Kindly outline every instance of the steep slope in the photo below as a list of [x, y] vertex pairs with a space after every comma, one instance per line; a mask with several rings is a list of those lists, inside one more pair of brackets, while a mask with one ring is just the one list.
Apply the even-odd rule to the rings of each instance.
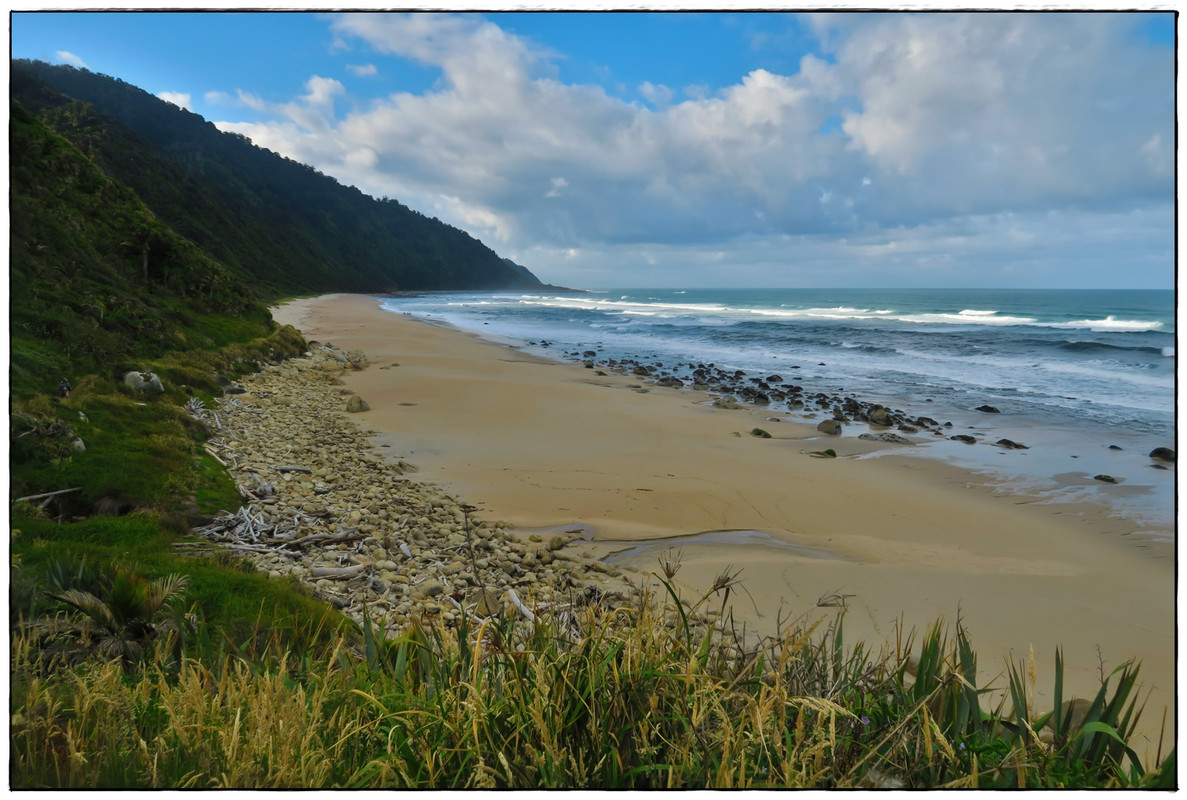
[[12, 96], [78, 147], [111, 176], [128, 185], [168, 225], [270, 295], [326, 291], [373, 291], [528, 288], [542, 285], [528, 270], [512, 268], [490, 248], [462, 231], [424, 216], [392, 200], [377, 200], [303, 165], [251, 144], [245, 137], [221, 132], [210, 123], [122, 81], [75, 68], [21, 60], [12, 63]]
[[74, 147], [16, 103], [11, 103], [10, 142], [10, 182], [11, 386], [14, 395], [51, 391], [62, 377], [90, 373], [113, 374], [131, 359], [158, 356], [170, 350], [219, 346], [232, 339], [265, 336], [271, 329], [270, 317], [246, 282], [169, 228], [125, 186], [110, 178]]

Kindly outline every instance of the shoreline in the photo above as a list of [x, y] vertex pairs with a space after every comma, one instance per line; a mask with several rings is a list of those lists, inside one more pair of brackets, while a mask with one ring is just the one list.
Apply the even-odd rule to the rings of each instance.
[[[847, 639], [893, 640], [895, 625], [921, 630], [941, 617], [953, 624], [960, 617], [981, 656], [982, 683], [1034, 648], [1039, 672], [1039, 702], [1049, 693], [1055, 646], [1063, 647], [1068, 691], [1088, 692], [1097, 684], [1097, 646], [1108, 669], [1133, 656], [1143, 661], [1142, 684], [1153, 689], [1142, 728], [1146, 745], [1157, 746], [1160, 708], [1174, 701], [1174, 562], [1170, 543], [1139, 541], [1100, 508], [1085, 502], [1036, 503], [1034, 496], [978, 487], [985, 477], [937, 459], [854, 456], [893, 447], [845, 436], [824, 438], [805, 422], [763, 423], [764, 409], [712, 409], [705, 394], [640, 384], [627, 375], [594, 376], [579, 365], [540, 358], [459, 330], [385, 311], [374, 297], [331, 295], [287, 304], [273, 315], [317, 341], [368, 353], [370, 368], [344, 376], [346, 385], [372, 406], [357, 418], [384, 452], [416, 464], [418, 475], [524, 530], [583, 524], [593, 530], [590, 553], [603, 558], [626, 544], [725, 530], [758, 531], [788, 547], [684, 539], [678, 585], [693, 595], [727, 567], [739, 571], [744, 590], [734, 606], [735, 618], [757, 632], [770, 632], [780, 618], [836, 613], [826, 598], [845, 597]], [[615, 558], [615, 567], [654, 572], [657, 548]], [[834, 447], [837, 459], [812, 459], [806, 451]], [[747, 435], [754, 426], [771, 430], [772, 441]]]
[[[895, 448], [898, 453], [937, 458], [988, 476], [988, 480], [1043, 499], [1096, 502], [1132, 523], [1131, 533], [1174, 542], [1174, 467], [1147, 455], [1152, 447], [1173, 446], [1173, 430], [1161, 434], [1115, 426], [1052, 407], [1018, 405], [989, 391], [988, 397], [965, 396], [963, 404], [953, 404], [952, 398], [905, 394], [896, 385], [870, 385], [870, 375], [852, 376], [827, 367], [802, 353], [781, 352], [753, 358], [722, 352], [692, 353], [682, 341], [626, 344], [602, 338], [599, 324], [579, 332], [560, 323], [550, 336], [545, 330], [508, 332], [497, 312], [471, 311], [486, 306], [481, 302], [453, 313], [452, 304], [406, 305], [400, 300], [381, 296], [381, 307], [394, 313], [410, 312], [421, 321], [448, 326], [548, 359], [622, 374], [633, 373], [651, 384], [659, 379], [720, 395], [740, 397], [757, 394], [754, 404], [784, 419], [817, 423], [832, 414], [846, 426], [845, 434], [897, 430], [921, 448]], [[878, 426], [871, 425], [868, 412], [879, 404], [894, 412]], [[1000, 414], [985, 400], [1004, 406]], [[776, 374], [769, 387], [763, 376]], [[459, 293], [473, 301], [473, 293]]]

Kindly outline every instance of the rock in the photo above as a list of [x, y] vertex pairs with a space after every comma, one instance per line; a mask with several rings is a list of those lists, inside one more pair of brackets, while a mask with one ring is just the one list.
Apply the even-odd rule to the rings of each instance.
[[770, 439], [772, 437], [770, 433], [760, 428], [755, 428], [750, 431], [751, 435], [758, 438]]
[[836, 451], [830, 448], [822, 451], [813, 451], [808, 453], [809, 456], [816, 458], [836, 458], [837, 456]]
[[1004, 438], [998, 440], [995, 444], [1006, 449], [1029, 449], [1029, 447], [1023, 444]]
[[1117, 484], [1118, 480], [1112, 476], [1103, 474], [1095, 475], [1093, 479], [1099, 481], [1112, 484]]
[[867, 411], [867, 418], [873, 424], [885, 426], [889, 426], [891, 422], [889, 410], [882, 406], [875, 404]]
[[76, 438], [70, 443], [73, 449], [79, 452], [85, 452], [86, 448], [85, 444], [81, 438]]
[[1109, 445], [1108, 449], [1111, 450], [1118, 451], [1122, 451], [1120, 450], [1124, 449], [1119, 446], [1115, 445]]
[[996, 414], [1001, 413], [999, 409], [995, 407], [988, 405], [982, 405], [974, 409], [981, 412], [986, 413]]
[[657, 381], [657, 385], [674, 388], [681, 388], [685, 385], [683, 381], [673, 376], [666, 376], [661, 378]]
[[138, 391], [149, 393], [161, 393], [164, 391], [163, 386], [159, 378], [155, 373], [150, 372], [128, 371], [124, 377], [124, 384]]
[[1158, 447], [1149, 452], [1149, 457], [1155, 459], [1174, 463], [1176, 460], [1176, 451], [1172, 449], [1164, 447]]
[[817, 425], [817, 430], [830, 435], [840, 435], [842, 430], [842, 424], [838, 421], [834, 419], [830, 419], [822, 422]]
[[960, 434], [958, 435], [954, 435], [948, 438], [954, 441], [958, 441], [970, 444], [976, 444], [976, 439], [970, 435]]
[[357, 395], [351, 395], [346, 405], [346, 411], [352, 413], [364, 412], [370, 410], [369, 406], [362, 398]]
[[474, 610], [477, 615], [485, 617], [501, 615], [504, 609], [504, 605], [498, 594], [493, 590], [484, 587], [479, 594]]
[[861, 434], [857, 437], [860, 439], [884, 442], [905, 445], [914, 444], [909, 439], [894, 433], [887, 432], [885, 433], [867, 433]]
[[414, 588], [414, 596], [422, 598], [433, 597], [444, 593], [444, 586], [440, 581], [430, 580]]

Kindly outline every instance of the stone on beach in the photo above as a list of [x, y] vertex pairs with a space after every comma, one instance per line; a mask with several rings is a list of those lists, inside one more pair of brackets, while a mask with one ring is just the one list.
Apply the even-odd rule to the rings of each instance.
[[370, 406], [360, 397], [356, 395], [352, 395], [348, 400], [346, 406], [346, 411], [353, 413], [364, 412], [370, 410]]
[[840, 435], [842, 431], [842, 425], [840, 421], [834, 419], [830, 419], [822, 422], [817, 425], [817, 430], [830, 435]]
[[909, 445], [914, 443], [905, 437], [894, 433], [886, 432], [884, 433], [863, 433], [858, 436], [859, 439], [876, 441], [904, 445]]
[[1149, 453], [1149, 458], [1170, 462], [1176, 462], [1176, 451], [1166, 447], [1157, 447]]

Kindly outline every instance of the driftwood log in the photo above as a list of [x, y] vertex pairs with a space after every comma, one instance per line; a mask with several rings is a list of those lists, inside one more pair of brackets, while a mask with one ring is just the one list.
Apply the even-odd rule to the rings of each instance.
[[363, 574], [367, 569], [369, 565], [363, 564], [347, 567], [313, 567], [310, 571], [310, 576], [315, 579], [344, 580], [348, 580]]

